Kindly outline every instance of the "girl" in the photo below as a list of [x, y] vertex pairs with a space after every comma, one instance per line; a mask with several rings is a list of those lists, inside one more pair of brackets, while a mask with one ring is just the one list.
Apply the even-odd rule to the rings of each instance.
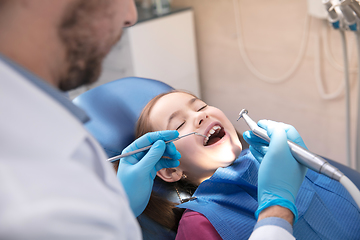
[[[192, 94], [179, 91], [172, 92], [159, 95], [150, 101], [144, 109], [138, 121], [136, 134], [138, 138], [147, 132], [165, 130], [177, 130], [181, 135], [192, 132], [197, 132], [207, 136], [203, 137], [193, 135], [174, 142], [182, 156], [178, 167], [158, 170], [154, 190], [149, 203], [144, 213], [149, 217], [166, 227], [177, 230], [177, 239], [248, 239], [256, 222], [254, 214], [257, 208], [257, 172], [259, 164], [248, 150], [242, 151], [242, 147], [234, 127], [222, 111], [205, 103]], [[294, 236], [298, 239], [357, 239], [360, 234], [360, 214], [351, 197], [340, 184], [309, 170], [297, 197], [296, 202], [298, 210], [298, 220], [294, 225]], [[177, 206], [176, 201], [168, 201], [166, 194], [174, 188], [182, 204]], [[187, 200], [182, 196], [184, 192], [189, 194]], [[181, 218], [182, 211], [178, 207], [187, 209]], [[178, 222], [181, 216], [179, 227]]]

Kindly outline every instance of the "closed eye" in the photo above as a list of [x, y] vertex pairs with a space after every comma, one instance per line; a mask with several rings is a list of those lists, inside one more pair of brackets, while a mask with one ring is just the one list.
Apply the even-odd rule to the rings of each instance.
[[185, 121], [181, 123], [176, 129], [177, 130], [179, 130], [185, 123]]
[[199, 109], [198, 108], [198, 112], [206, 108], [208, 105], [205, 105]]

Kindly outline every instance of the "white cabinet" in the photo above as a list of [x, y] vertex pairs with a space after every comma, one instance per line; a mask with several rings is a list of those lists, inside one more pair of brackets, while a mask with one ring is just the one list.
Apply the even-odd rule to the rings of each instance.
[[154, 79], [162, 81], [177, 89], [183, 89], [195, 94], [200, 98], [200, 87], [198, 69], [196, 44], [193, 13], [192, 9], [183, 9], [164, 16], [152, 18], [148, 20], [142, 19], [139, 11], [139, 22], [135, 25], [129, 28], [125, 29], [122, 37], [118, 44], [116, 44], [103, 63], [103, 71], [98, 81], [90, 86], [80, 88], [69, 92], [70, 98], [73, 98], [85, 91], [96, 86], [121, 78], [131, 76], [141, 77]]

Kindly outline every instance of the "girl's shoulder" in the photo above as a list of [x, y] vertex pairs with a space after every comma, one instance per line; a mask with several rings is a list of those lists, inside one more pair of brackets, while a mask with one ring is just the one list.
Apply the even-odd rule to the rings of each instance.
[[220, 240], [222, 239], [214, 227], [206, 217], [202, 214], [198, 212], [187, 209], [184, 213], [179, 223], [178, 231], [176, 236], [176, 240], [189, 240], [193, 239]]

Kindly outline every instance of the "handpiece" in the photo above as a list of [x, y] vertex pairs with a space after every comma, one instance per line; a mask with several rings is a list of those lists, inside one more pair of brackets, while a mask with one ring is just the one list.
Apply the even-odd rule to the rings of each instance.
[[[328, 163], [325, 159], [317, 155], [310, 152], [292, 141], [288, 140], [287, 142], [289, 146], [291, 152], [294, 158], [300, 163], [312, 170], [325, 175], [332, 179], [339, 181], [344, 174], [339, 170], [333, 166]], [[253, 133], [257, 136], [263, 139], [268, 142], [270, 142], [270, 139], [268, 135], [266, 130], [261, 128], [247, 115], [248, 111], [244, 109], [239, 113], [239, 117], [238, 119], [243, 118]]]

